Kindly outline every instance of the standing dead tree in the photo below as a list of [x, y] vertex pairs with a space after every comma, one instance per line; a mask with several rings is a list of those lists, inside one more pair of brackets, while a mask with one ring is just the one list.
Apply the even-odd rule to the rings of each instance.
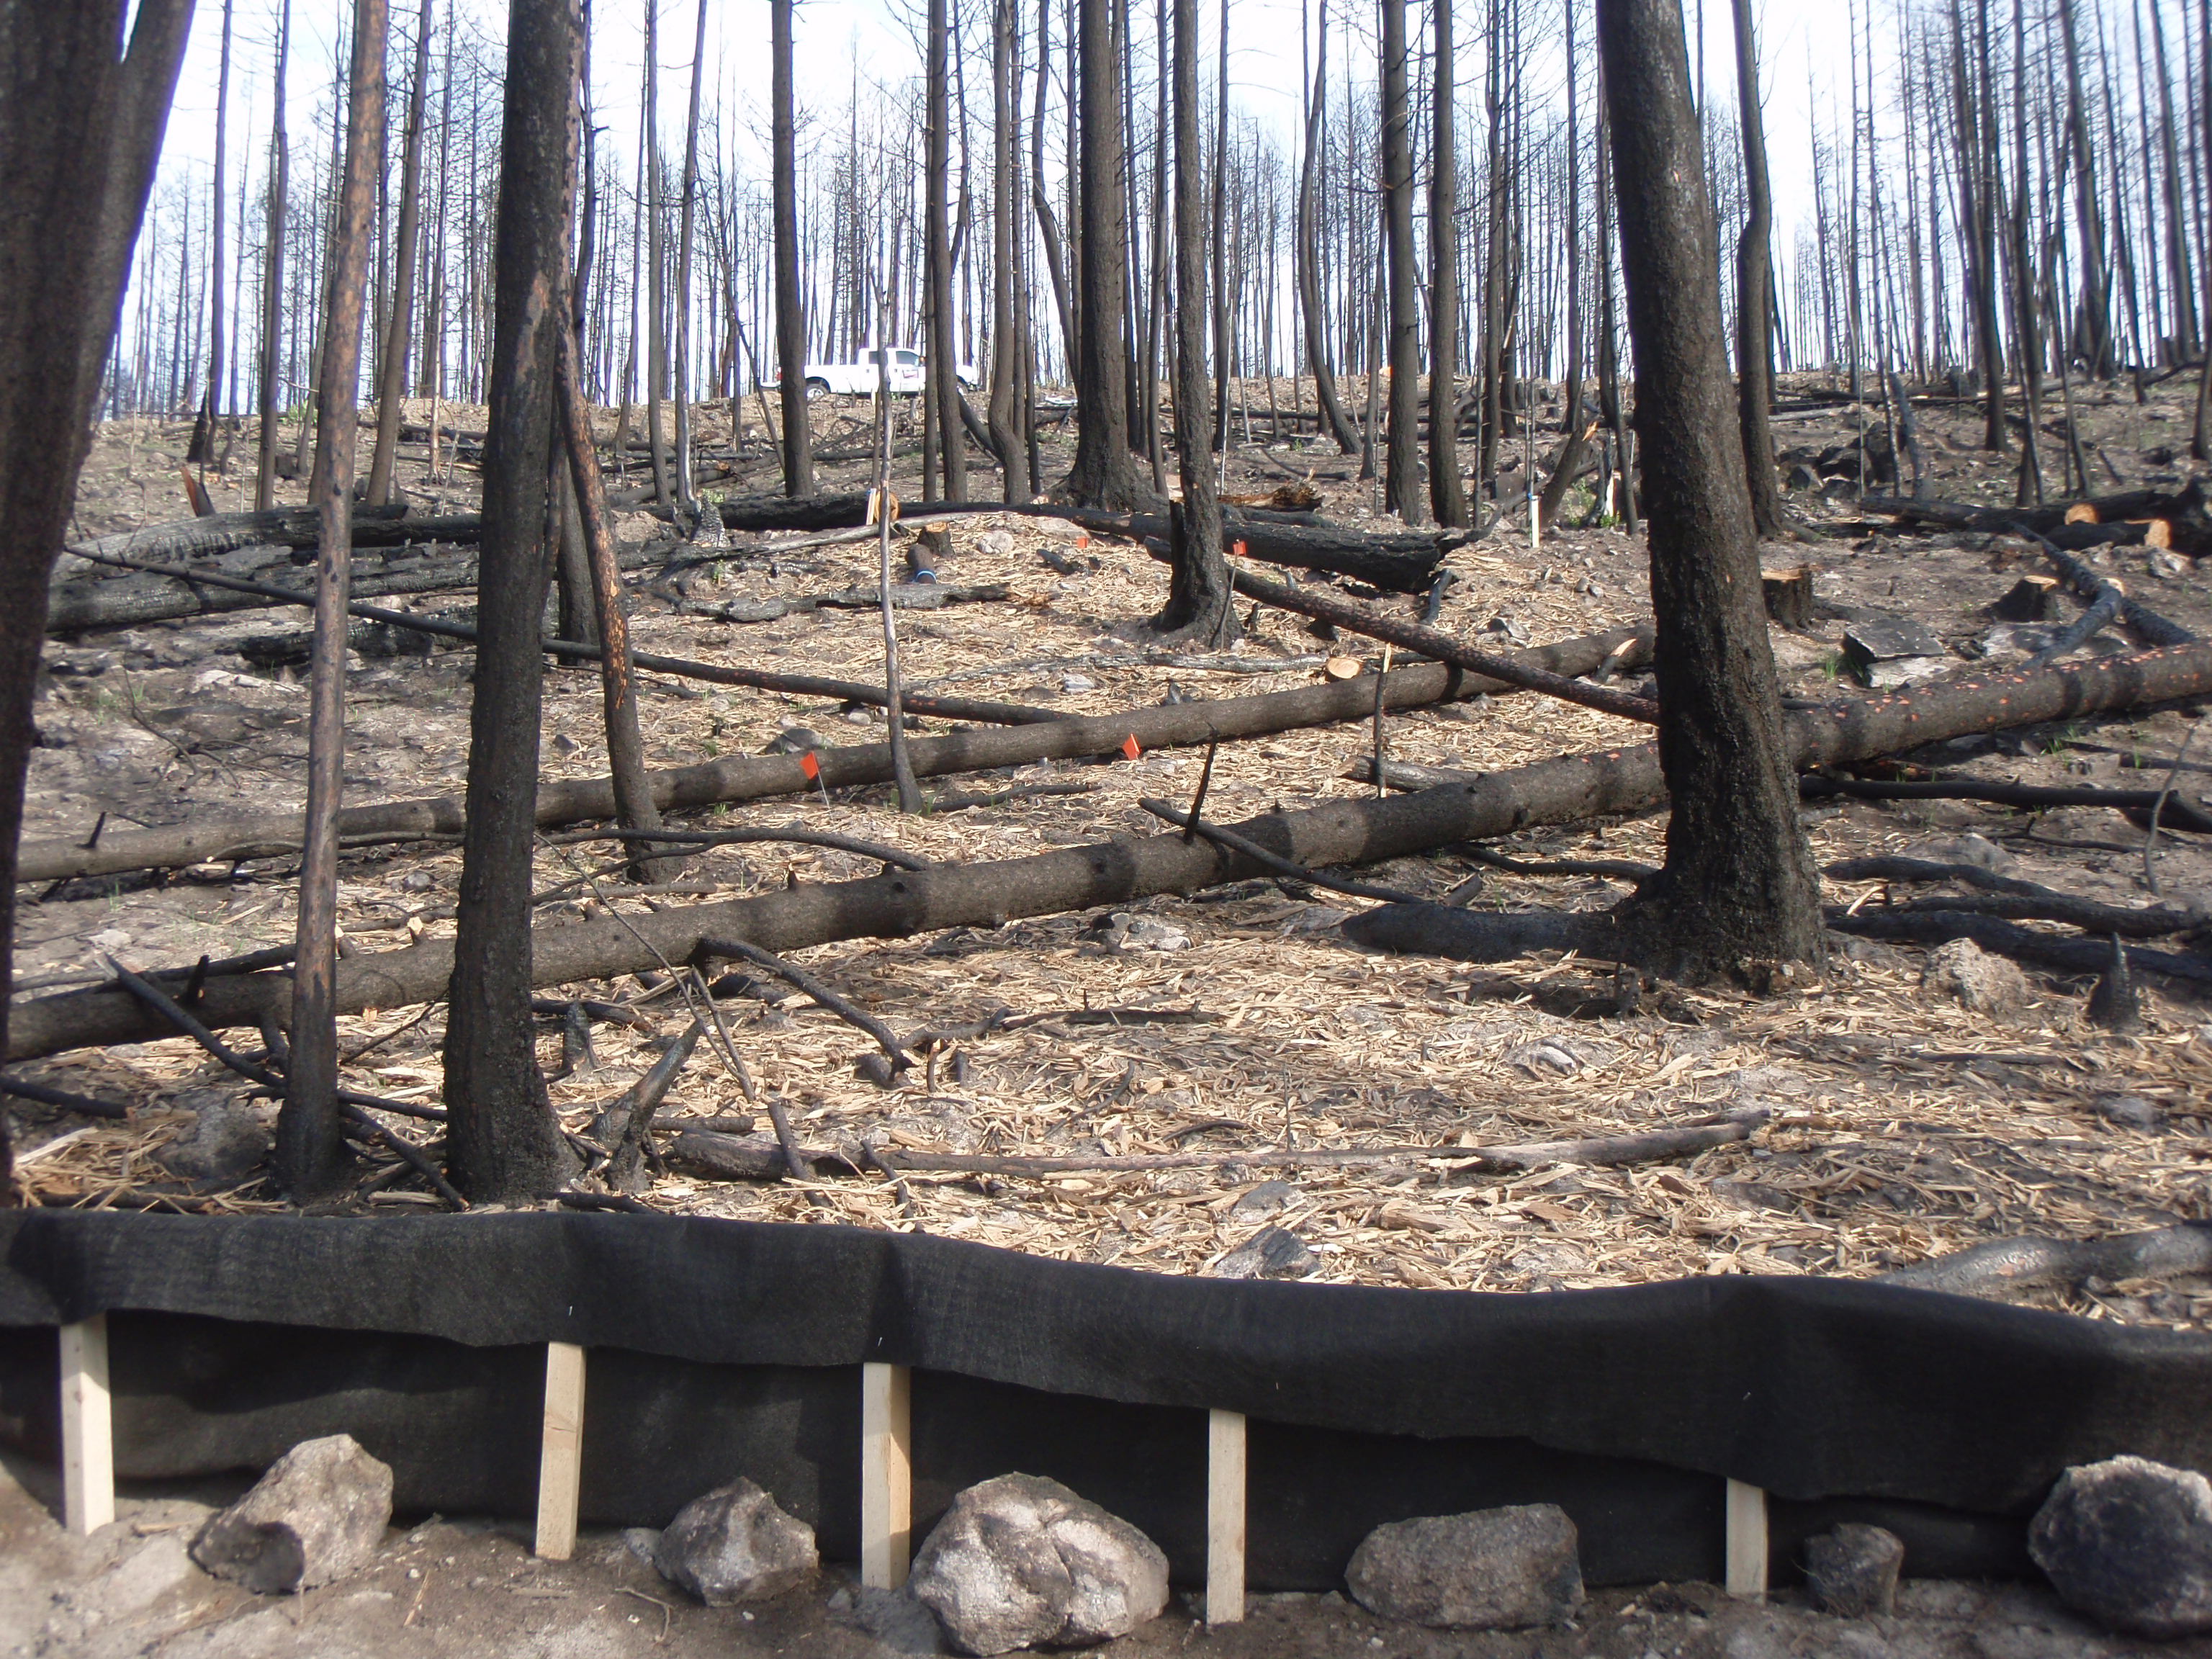
[[1433, 0], [1435, 48], [1432, 89], [1432, 156], [1429, 208], [1431, 299], [1429, 404], [1430, 435], [1429, 491], [1437, 524], [1457, 528], [1470, 523], [1458, 454], [1459, 407], [1456, 387], [1460, 295], [1457, 225], [1458, 177], [1454, 101], [1455, 94], [1453, 0]]
[[362, 334], [376, 185], [385, 148], [386, 60], [389, 15], [386, 0], [355, 0], [343, 173], [339, 187], [319, 385], [317, 447], [309, 489], [319, 519], [317, 584], [309, 696], [309, 765], [297, 908], [290, 1043], [276, 1146], [278, 1181], [298, 1200], [323, 1196], [343, 1181], [345, 1154], [341, 1133], [336, 1002], [338, 832], [345, 742], [344, 674], [349, 641], [351, 526]]
[[1787, 531], [1778, 489], [1769, 417], [1772, 398], [1772, 339], [1771, 196], [1760, 106], [1757, 54], [1750, 0], [1733, 0], [1738, 87], [1738, 114], [1744, 157], [1747, 214], [1737, 247], [1737, 302], [1738, 414], [1754, 530], [1761, 539], [1779, 537]]
[[800, 270], [793, 56], [793, 15], [796, 0], [771, 0], [771, 176], [775, 304], [785, 490], [789, 496], [802, 497], [814, 495], [811, 433], [805, 380], [806, 332]]
[[554, 434], [553, 404], [559, 337], [570, 321], [565, 301], [577, 154], [576, 104], [581, 22], [576, 0], [515, 0], [510, 17], [497, 217], [489, 410], [483, 469], [484, 529], [480, 558], [477, 673], [471, 711], [466, 822], [444, 1057], [449, 1167], [454, 1182], [473, 1202], [532, 1199], [555, 1188], [572, 1167], [537, 1061], [531, 1015], [531, 890], [544, 656], [538, 633], [550, 580], [549, 541], [558, 531], [548, 487]]
[[1824, 942], [1816, 878], [1798, 818], [1793, 762], [1768, 635], [1741, 446], [1735, 427], [1717, 286], [1717, 253], [1679, 0], [1598, 0], [1598, 34], [1610, 112], [1648, 518], [1662, 763], [1672, 802], [1664, 868], [1624, 903], [1619, 919], [1643, 958], [1673, 973], [1763, 981], [1792, 964], [1820, 963]]
[[429, 73], [433, 0], [422, 0], [404, 141], [399, 204], [394, 241], [394, 263], [388, 314], [382, 339], [382, 359], [378, 380], [376, 435], [368, 483], [367, 499], [374, 505], [391, 501], [409, 354], [417, 273], [421, 208], [423, 135]]
[[1382, 169], [1387, 263], [1389, 391], [1385, 471], [1385, 502], [1411, 526], [1426, 522], [1426, 504], [1421, 482], [1418, 432], [1419, 354], [1419, 321], [1413, 264], [1413, 189], [1405, 0], [1381, 0]]
[[[12, 980], [16, 861], [27, 763], [36, 740], [33, 714], [52, 564], [64, 539], [90, 437], [90, 421], [113, 336], [192, 15], [192, 0], [139, 0], [125, 49], [124, 0], [94, 0], [58, 9], [25, 0], [0, 3], [0, 600], [15, 623], [0, 632], [0, 984]], [[0, 1206], [14, 1202], [11, 1147], [4, 1110], [0, 1112]], [[0, 1001], [0, 1042], [5, 1039], [6, 1005]]]
[[281, 388], [285, 232], [289, 190], [289, 148], [285, 115], [285, 92], [291, 30], [291, 0], [283, 0], [279, 21], [275, 74], [274, 109], [270, 149], [258, 403], [258, 420], [255, 508], [264, 511], [274, 505]]

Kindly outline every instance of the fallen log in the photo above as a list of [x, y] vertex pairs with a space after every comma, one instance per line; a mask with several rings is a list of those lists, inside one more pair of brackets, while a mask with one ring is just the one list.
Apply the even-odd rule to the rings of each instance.
[[[1383, 590], [1414, 595], [1425, 594], [1443, 557], [1469, 538], [1465, 531], [1370, 534], [1314, 526], [1303, 526], [1225, 513], [1222, 534], [1224, 551], [1267, 563], [1348, 576]], [[1054, 508], [1052, 514], [1098, 532], [1164, 544], [1171, 532], [1164, 515], [1107, 514], [1073, 508]]]
[[[46, 633], [59, 635], [262, 609], [289, 602], [313, 605], [313, 590], [288, 591], [282, 599], [270, 593], [244, 592], [224, 585], [221, 573], [196, 568], [161, 568], [149, 561], [135, 561], [126, 567], [146, 573], [143, 579], [55, 582], [50, 594]], [[478, 561], [473, 550], [444, 553], [434, 544], [423, 546], [422, 559], [382, 568], [357, 566], [349, 586], [352, 594], [360, 599], [388, 598], [474, 587]], [[115, 562], [132, 556], [84, 554]]]
[[[67, 550], [173, 560], [264, 544], [304, 550], [318, 544], [318, 510], [311, 506], [215, 514], [164, 523], [67, 544]], [[418, 539], [474, 540], [481, 536], [480, 515], [408, 520], [404, 505], [375, 506], [356, 504], [351, 516], [353, 537], [356, 546], [386, 546]], [[434, 532], [425, 534], [425, 526], [439, 526]]]
[[[1115, 754], [1132, 735], [1143, 748], [1187, 746], [1371, 717], [1376, 682], [1365, 678], [1248, 697], [1184, 702], [988, 732], [959, 732], [908, 743], [916, 776], [943, 776], [1059, 759], [1084, 759]], [[20, 851], [18, 880], [33, 882], [194, 864], [221, 858], [229, 848], [297, 845], [301, 817], [289, 811], [228, 817], [89, 838], [27, 843]], [[655, 801], [664, 812], [813, 791], [797, 755], [730, 757], [652, 774]], [[343, 808], [338, 830], [351, 843], [459, 834], [464, 822], [462, 798], [449, 796]], [[1499, 683], [1431, 663], [1394, 671], [1383, 685], [1385, 706], [1400, 709], [1509, 690]], [[538, 823], [549, 828], [612, 816], [611, 784], [602, 778], [548, 783], [538, 793]], [[1587, 672], [1626, 647], [1648, 651], [1648, 635], [1632, 629], [1566, 641], [1520, 656], [1565, 674]], [[884, 782], [891, 778], [889, 746], [875, 744], [831, 748], [817, 752], [823, 787], [835, 788]], [[841, 682], [807, 681], [813, 687], [842, 686]], [[784, 684], [806, 677], [775, 677]]]
[[[778, 954], [851, 938], [907, 936], [963, 926], [999, 927], [1018, 917], [1062, 913], [1255, 877], [1263, 871], [1230, 850], [1172, 834], [1068, 848], [1020, 859], [941, 866], [842, 883], [805, 885], [744, 899], [549, 927], [532, 935], [532, 982], [541, 988], [653, 970], [694, 957], [704, 939], [738, 938]], [[1303, 811], [1267, 815], [1232, 827], [1245, 837], [1304, 867], [1384, 860], [1540, 824], [1650, 809], [1665, 798], [1656, 744], [1547, 760], [1469, 784], [1379, 800], [1334, 800]], [[1926, 686], [1791, 715], [1799, 764], [1833, 765], [1981, 731], [2138, 706], [2212, 692], [2212, 644]], [[17, 1002], [10, 1017], [10, 1059], [166, 1035], [125, 994], [104, 988]], [[442, 996], [452, 969], [453, 943], [437, 939], [392, 951], [361, 954], [339, 964], [335, 1001], [342, 1012], [413, 1005]], [[210, 981], [195, 1012], [210, 1026], [247, 1024], [289, 1006], [289, 979], [266, 973]], [[1121, 727], [1109, 719], [953, 736], [910, 744], [917, 764], [951, 769], [951, 757]], [[1224, 711], [1269, 700], [1169, 705], [1144, 714], [1190, 721], [1192, 739], [1225, 735]], [[1344, 698], [1342, 718], [1364, 718], [1372, 710], [1372, 690], [1357, 680], [1290, 695]], [[789, 770], [781, 792], [799, 788], [797, 757], [772, 757]], [[876, 781], [887, 774], [887, 758], [872, 744]], [[831, 750], [822, 765], [827, 779], [836, 756], [870, 751]], [[1966, 917], [1973, 927], [2009, 927], [1985, 917]]]
[[[890, 1173], [956, 1173], [1032, 1179], [1076, 1174], [1109, 1174], [1221, 1168], [1336, 1168], [1416, 1164], [1445, 1166], [1458, 1173], [1514, 1173], [1562, 1164], [1608, 1167], [1680, 1157], [1747, 1139], [1769, 1117], [1765, 1109], [1749, 1109], [1658, 1130], [1485, 1147], [1410, 1145], [1333, 1148], [1229, 1148], [1213, 1152], [1158, 1154], [1041, 1156], [939, 1153], [870, 1144], [864, 1156]], [[783, 1155], [772, 1138], [740, 1137], [687, 1128], [667, 1150], [668, 1161], [724, 1179], [775, 1180], [787, 1173]], [[827, 1149], [801, 1148], [801, 1158], [817, 1172], [856, 1167], [852, 1157]]]
[[[1839, 909], [1830, 913], [1827, 924], [1832, 930], [1890, 942], [1936, 945], [1967, 938], [1985, 951], [2061, 974], [2085, 976], [2101, 975], [2114, 965], [2116, 940], [2039, 933], [1988, 915], [1960, 910], [1918, 910], [1868, 907], [1852, 914]], [[2212, 957], [2122, 946], [2127, 968], [2203, 984], [2212, 984]]]
[[2075, 1288], [2092, 1277], [2113, 1281], [2140, 1278], [2158, 1279], [2212, 1273], [2212, 1228], [2200, 1223], [2083, 1241], [2024, 1237], [1996, 1240], [1880, 1275], [1877, 1283], [1978, 1297], [2053, 1285]]
[[[2123, 596], [2120, 612], [2122, 623], [2147, 644], [2161, 647], [2187, 644], [2197, 637], [2190, 630], [2151, 611], [2131, 597]], [[2068, 586], [2082, 599], [2094, 600], [2106, 584], [2106, 579], [2063, 549], [2045, 540], [2045, 553]]]
[[[888, 700], [883, 690], [854, 682], [726, 666], [648, 653], [630, 652], [633, 665], [681, 678], [750, 689], [827, 696], [880, 705]], [[907, 712], [928, 717], [1017, 725], [1052, 722], [1058, 718], [1052, 711], [963, 699], [915, 696], [902, 699]], [[352, 602], [346, 606], [349, 615], [398, 628], [472, 644], [477, 630], [467, 624]], [[313, 595], [276, 585], [202, 571], [193, 579], [222, 589], [258, 596], [263, 602], [313, 605]], [[548, 638], [541, 643], [548, 653], [574, 660], [599, 660], [598, 646]], [[85, 557], [117, 558], [85, 554]]]
[[1868, 496], [1860, 504], [1865, 510], [1942, 528], [2008, 534], [2021, 528], [2063, 538], [2069, 513], [2086, 507], [2093, 515], [2092, 527], [2133, 520], [2165, 520], [2172, 527], [2174, 550], [2193, 554], [2212, 553], [2212, 510], [2201, 480], [2193, 480], [2180, 491], [2139, 489], [2099, 497], [2073, 498], [2033, 507], [1990, 507], [1889, 496]]

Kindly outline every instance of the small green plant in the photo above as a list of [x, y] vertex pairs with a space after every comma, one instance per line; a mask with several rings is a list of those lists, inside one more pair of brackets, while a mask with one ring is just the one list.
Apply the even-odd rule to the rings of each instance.
[[2081, 739], [2085, 728], [2084, 722], [2077, 720], [2063, 723], [2046, 741], [2044, 752], [2052, 755], [2061, 754], [2077, 744]]

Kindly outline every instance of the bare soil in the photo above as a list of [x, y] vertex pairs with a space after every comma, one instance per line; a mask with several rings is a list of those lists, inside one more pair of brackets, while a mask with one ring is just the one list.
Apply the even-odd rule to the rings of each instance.
[[[0, 1656], [14, 1659], [884, 1659], [940, 1651], [932, 1618], [908, 1596], [860, 1590], [834, 1565], [814, 1584], [749, 1608], [704, 1608], [664, 1581], [622, 1533], [586, 1530], [569, 1563], [537, 1560], [519, 1522], [408, 1516], [363, 1571], [299, 1595], [258, 1596], [201, 1572], [187, 1553], [195, 1533], [246, 1480], [137, 1489], [119, 1498], [117, 1521], [88, 1538], [71, 1538], [55, 1523], [49, 1471], [0, 1457]], [[1190, 1595], [1178, 1591], [1161, 1620], [1092, 1652], [1109, 1659], [1778, 1659], [1815, 1655], [1863, 1659], [2112, 1659], [2145, 1654], [2196, 1659], [2212, 1654], [2212, 1638], [2154, 1644], [2102, 1634], [2030, 1586], [1920, 1580], [1901, 1585], [1895, 1616], [1845, 1620], [1814, 1613], [1791, 1591], [1763, 1604], [1733, 1601], [1709, 1583], [1596, 1591], [1572, 1625], [1530, 1632], [1437, 1632], [1376, 1617], [1338, 1594], [1257, 1595], [1243, 1625], [1206, 1626]]]
[[[805, 965], [902, 1030], [981, 1018], [996, 1008], [1198, 1010], [1197, 1024], [1036, 1024], [976, 1039], [886, 1090], [854, 1073], [867, 1040], [799, 998], [724, 1001], [744, 1063], [818, 1143], [1004, 1152], [1218, 1152], [1213, 1169], [1021, 1182], [922, 1176], [751, 1186], [663, 1176], [647, 1201], [675, 1212], [921, 1230], [1061, 1258], [1206, 1273], [1265, 1225], [1296, 1231], [1315, 1280], [1536, 1291], [1724, 1273], [1866, 1274], [2022, 1231], [2082, 1237], [2211, 1218], [2212, 1009], [2179, 981], [2151, 983], [2142, 1031], [2111, 1036], [2085, 1021], [2086, 981], [2033, 974], [2026, 1006], [1994, 1019], [1920, 988], [1921, 952], [1863, 943], [1841, 951], [1824, 983], [1762, 1002], [1726, 990], [1665, 988], [1628, 1018], [1607, 1014], [1607, 975], [1540, 954], [1495, 968], [1362, 954], [1334, 930], [1352, 902], [1285, 883], [1132, 906], [1156, 929], [1076, 915], [805, 952]], [[244, 641], [305, 628], [305, 611], [264, 611], [52, 643], [26, 836], [298, 805], [306, 740], [300, 672], [240, 654]], [[1139, 627], [1165, 597], [1165, 571], [1139, 549], [1041, 520], [981, 517], [956, 526], [947, 582], [1006, 584], [1010, 599], [901, 615], [908, 685], [1086, 712], [1284, 688], [1311, 679], [1328, 652], [1380, 654], [1265, 612], [1231, 659], [1170, 659]], [[24, 890], [18, 989], [94, 982], [106, 955], [143, 968], [289, 941], [295, 927], [290, 863], [265, 860]], [[158, 1188], [192, 1208], [252, 1209], [275, 1202], [256, 1178], [192, 1191], [161, 1175], [162, 1151], [234, 1082], [179, 1042], [58, 1056], [36, 1073], [139, 1107], [129, 1123], [88, 1125], [19, 1105], [28, 1195], [43, 1205], [139, 1202]], [[1090, 791], [904, 817], [883, 789], [757, 804], [696, 821], [834, 828], [941, 860], [987, 860], [1161, 831], [1137, 798], [1190, 794], [1200, 757], [1164, 751], [1135, 761], [939, 782], [932, 796], [1049, 780]], [[1824, 601], [1926, 623], [1968, 673], [1979, 652], [2008, 649], [1984, 610], [2039, 562], [2017, 538], [1904, 533], [1850, 501], [1855, 477], [1792, 495], [1808, 539], [1769, 550], [1770, 563], [1810, 562]], [[834, 609], [743, 626], [701, 614], [714, 603], [873, 585], [872, 547], [775, 551], [774, 538], [743, 538], [725, 563], [633, 585], [640, 646], [695, 658], [881, 681], [877, 617]], [[2019, 876], [2116, 904], [2148, 902], [2142, 830], [2106, 808], [2027, 812], [1966, 802], [1808, 804], [1804, 820], [1821, 863], [1882, 852], [1985, 859]], [[1529, 538], [1513, 516], [1454, 556], [1442, 626], [1495, 644], [1574, 635], [1647, 616], [1641, 538], [1599, 526]], [[1774, 1113], [1753, 1141], [1650, 1167], [1467, 1178], [1428, 1167], [1304, 1171], [1252, 1198], [1270, 1171], [1238, 1162], [1279, 1145], [1487, 1144], [1646, 1128], [1753, 1103]], [[350, 676], [349, 801], [459, 792], [466, 761], [469, 653], [361, 659]], [[1966, 739], [1914, 759], [1965, 778], [2157, 787], [2203, 717], [2193, 706]], [[785, 845], [704, 853], [665, 891], [627, 889], [603, 848], [546, 845], [538, 866], [544, 924], [875, 872], [854, 855]], [[1638, 738], [1611, 717], [1522, 695], [1390, 718], [1391, 759], [1488, 770]], [[796, 726], [833, 743], [876, 739], [879, 713], [645, 676], [650, 762], [759, 750]], [[1364, 722], [1235, 744], [1221, 751], [1207, 815], [1223, 821], [1369, 790], [1344, 775], [1373, 744]], [[362, 849], [344, 861], [340, 915], [353, 945], [368, 951], [450, 931], [459, 851], [436, 845]], [[177, 517], [185, 425], [129, 421], [104, 428], [84, 477], [77, 529], [88, 535]], [[2142, 406], [2121, 391], [2076, 397], [2099, 487], [2179, 485], [2192, 386], [2168, 381]], [[581, 1130], [689, 1022], [676, 999], [632, 981], [566, 990], [634, 1002], [646, 1024], [595, 1028], [596, 1060], [553, 1085], [568, 1127]], [[441, 1010], [380, 1009], [343, 1023], [351, 1081], [386, 1095], [436, 1097]], [[1252, 383], [1254, 447], [1231, 457], [1231, 488], [1260, 490], [1312, 471], [1335, 521], [1386, 528], [1353, 460], [1264, 443], [1266, 388]], [[1973, 406], [1930, 404], [1919, 416], [1937, 497], [2010, 501], [2010, 465], [1979, 454]], [[605, 770], [595, 672], [549, 672], [543, 769], [551, 778]], [[2036, 1297], [2089, 1316], [2207, 1329], [2212, 1285], [2130, 1281]], [[2102, 561], [2154, 611], [2212, 634], [2212, 573], [2136, 547]], [[1661, 859], [1664, 817], [1533, 831], [1504, 844], [1520, 855]], [[1838, 697], [1840, 620], [1773, 639], [1791, 696]], [[661, 1114], [664, 1124], [756, 1109], [704, 1044]], [[1509, 908], [1610, 904], [1624, 883], [1491, 874], [1482, 903]], [[2212, 842], [2162, 833], [2152, 864], [2167, 902], [2212, 903]], [[1814, 457], [1857, 439], [1861, 413], [1842, 407], [1782, 423], [1778, 441]], [[402, 458], [401, 482], [428, 511], [473, 507], [472, 471], [428, 479], [419, 445]], [[1377, 872], [1396, 886], [1440, 894], [1479, 868], [1449, 849]], [[709, 492], [773, 489], [775, 468], [750, 419], [737, 477]], [[210, 486], [225, 509], [250, 493], [250, 432]], [[2204, 799], [2212, 744], [2171, 773], [2183, 794]], [[852, 435], [866, 410], [823, 405], [821, 442]], [[645, 513], [623, 514], [619, 533], [633, 544], [669, 533]], [[380, 1209], [435, 1202], [404, 1181], [370, 1200]], [[1884, 902], [1880, 885], [1833, 886], [1837, 902]], [[727, 409], [702, 416], [709, 445], [729, 446]], [[464, 609], [459, 593], [399, 602], [428, 612]], [[851, 466], [823, 487], [865, 487]]]

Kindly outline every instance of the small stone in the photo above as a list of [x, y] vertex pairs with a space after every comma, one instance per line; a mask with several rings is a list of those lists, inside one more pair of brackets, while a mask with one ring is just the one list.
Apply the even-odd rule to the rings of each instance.
[[2117, 1631], [2161, 1640], [2212, 1630], [2212, 1484], [2202, 1474], [2130, 1455], [2066, 1469], [2030, 1525], [2029, 1553], [2067, 1604]]
[[1229, 1214], [1231, 1220], [1246, 1222], [1259, 1220], [1279, 1212], [1296, 1198], [1297, 1190], [1291, 1183], [1279, 1180], [1270, 1180], [1261, 1183], [1239, 1197], [1231, 1206]]
[[1168, 1563], [1163, 1552], [1139, 1529], [1049, 1479], [1012, 1473], [959, 1492], [915, 1558], [909, 1587], [915, 1598], [934, 1612], [951, 1642], [961, 1652], [984, 1656], [1040, 1644], [1079, 1645], [1100, 1643], [1127, 1633], [1158, 1617], [1168, 1602]]
[[211, 1518], [195, 1538], [190, 1553], [201, 1567], [216, 1577], [234, 1580], [257, 1594], [305, 1590], [346, 1577], [368, 1565], [380, 1542], [392, 1513], [392, 1475], [389, 1467], [366, 1452], [350, 1436], [342, 1434], [300, 1443], [288, 1452], [237, 1502]]
[[986, 531], [976, 538], [975, 546], [977, 553], [986, 557], [997, 558], [1009, 558], [1015, 551], [1015, 538], [1011, 532], [1001, 528]]
[[1300, 1275], [1313, 1270], [1318, 1261], [1303, 1241], [1285, 1228], [1269, 1227], [1219, 1259], [1209, 1276], [1228, 1279], [1245, 1279]]
[[623, 1546], [636, 1559], [649, 1565], [653, 1563], [660, 1533], [657, 1528], [634, 1527], [623, 1529], [622, 1535]]
[[880, 1088], [890, 1088], [896, 1078], [890, 1061], [881, 1053], [871, 1051], [862, 1054], [855, 1064], [855, 1075]]
[[2088, 1000], [2085, 1012], [2092, 1024], [2102, 1029], [2123, 1033], [2136, 1030], [2142, 1026], [2141, 999], [2131, 973], [2126, 950], [2116, 934], [2112, 938], [2110, 964], [2096, 983]]
[[1075, 694], [1097, 690], [1097, 681], [1089, 677], [1077, 672], [1069, 672], [1061, 677], [1060, 685], [1063, 692]]
[[2147, 562], [2149, 572], [2155, 578], [2170, 580], [2178, 580], [2192, 573], [2195, 568], [2194, 559], [2159, 548], [2148, 554]]
[[2008, 959], [1985, 952], [1970, 939], [1949, 940], [1929, 953], [1921, 977], [1923, 990], [1952, 996], [1970, 1012], [2003, 1016], [2017, 1011], [2027, 1000], [2029, 988], [2020, 968]]
[[779, 1596], [811, 1578], [819, 1565], [813, 1529], [781, 1510], [769, 1495], [750, 1480], [742, 1479], [708, 1492], [685, 1506], [660, 1535], [653, 1552], [653, 1563], [662, 1575], [709, 1606], [722, 1607]]
[[2143, 1131], [2155, 1130], [2163, 1127], [2167, 1118], [2164, 1110], [2142, 1095], [2100, 1095], [2092, 1104], [2098, 1116], [2122, 1127]]
[[274, 1143], [270, 1113], [247, 1103], [226, 1101], [207, 1091], [209, 1097], [197, 1109], [193, 1123], [158, 1153], [158, 1161], [168, 1173], [185, 1180], [226, 1186], [243, 1181], [264, 1164]]
[[1362, 1606], [1380, 1615], [1443, 1628], [1508, 1629], [1560, 1623], [1573, 1615], [1584, 1601], [1577, 1529], [1565, 1512], [1554, 1504], [1502, 1507], [1451, 1516], [1423, 1517], [1379, 1526], [1358, 1547], [1346, 1573], [1350, 1590]]
[[1891, 1614], [1905, 1553], [1904, 1542], [1886, 1528], [1862, 1523], [1841, 1522], [1832, 1530], [1806, 1541], [1806, 1568], [1808, 1594], [1816, 1608], [1838, 1617], [1856, 1618]]
[[820, 734], [805, 726], [792, 726], [780, 732], [769, 742], [763, 752], [769, 754], [792, 754], [825, 750], [831, 746]]
[[1908, 849], [1910, 856], [1939, 862], [1967, 864], [2000, 874], [2012, 868], [2017, 860], [2001, 846], [1971, 830], [1954, 836], [1941, 838], [1917, 845]]

